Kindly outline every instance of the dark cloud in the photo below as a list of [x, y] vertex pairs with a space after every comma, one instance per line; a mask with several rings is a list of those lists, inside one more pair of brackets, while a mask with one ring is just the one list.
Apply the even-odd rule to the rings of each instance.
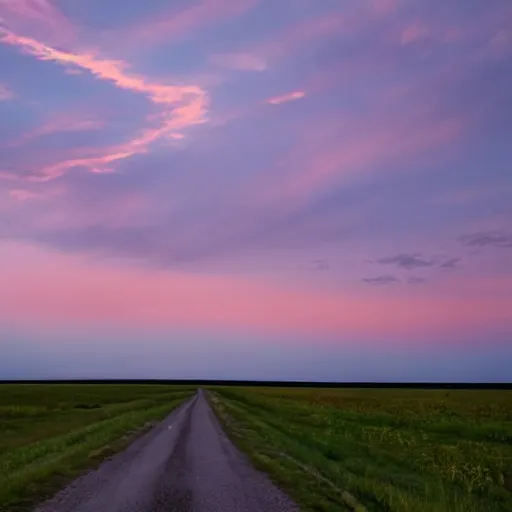
[[389, 275], [381, 275], [383, 276], [379, 276], [371, 278], [363, 278], [362, 281], [370, 285], [387, 285], [400, 282], [401, 281], [397, 278], [393, 276]]
[[440, 268], [449, 269], [455, 269], [457, 268], [460, 261], [461, 261], [460, 258], [452, 258], [443, 262], [440, 266]]
[[327, 261], [323, 260], [316, 260], [312, 262], [313, 264], [313, 270], [316, 271], [326, 271], [331, 269], [330, 265]]
[[388, 257], [384, 257], [377, 260], [378, 263], [383, 264], [392, 264], [403, 269], [410, 270], [419, 268], [436, 267], [452, 270], [458, 267], [458, 263], [460, 262], [460, 258], [456, 257], [445, 259], [447, 258], [436, 256], [428, 258], [423, 257], [420, 253], [401, 253], [396, 255]]
[[[55, 206], [63, 216], [73, 218], [77, 213], [83, 217], [82, 225], [52, 227], [34, 230], [25, 219], [11, 219], [10, 228], [1, 226], [6, 220], [0, 217], [0, 236], [23, 239], [28, 239], [67, 251], [90, 252], [107, 256], [117, 256], [145, 260], [151, 265], [169, 265], [186, 262], [198, 262], [213, 258], [234, 257], [256, 250], [291, 250], [339, 242], [358, 230], [347, 222], [325, 223], [325, 216], [337, 214], [340, 210], [332, 210], [334, 203], [324, 206], [291, 209], [284, 205], [266, 209], [224, 201], [216, 201], [216, 196], [197, 204], [191, 199], [170, 213], [164, 206], [154, 208], [155, 204], [163, 203], [165, 196], [146, 182], [137, 182], [143, 198], [157, 198], [149, 204], [148, 211], [137, 212], [120, 224], [115, 208], [117, 198], [122, 205], [124, 196], [138, 198], [135, 184], [128, 185], [120, 180], [119, 175], [101, 175], [103, 187], [92, 186], [89, 182], [91, 175], [79, 176], [81, 187], [73, 185], [71, 199], [56, 199]], [[309, 265], [317, 270], [328, 270], [329, 261], [313, 260]], [[89, 205], [94, 205], [90, 220], [83, 212], [88, 211]], [[42, 204], [34, 203], [33, 208], [42, 208]], [[97, 212], [101, 212], [101, 219], [97, 219]]]
[[393, 256], [381, 258], [377, 260], [378, 263], [383, 264], [393, 264], [400, 268], [409, 269], [421, 268], [426, 267], [430, 267], [435, 265], [435, 261], [425, 259], [418, 253], [402, 253]]
[[426, 280], [425, 278], [417, 277], [410, 277], [407, 279], [407, 283], [415, 285], [416, 284], [421, 284], [425, 282], [426, 282]]
[[461, 243], [469, 247], [483, 247], [506, 248], [512, 248], [512, 233], [506, 233], [502, 231], [487, 231], [485, 232], [480, 232], [471, 234], [467, 234], [460, 237]]

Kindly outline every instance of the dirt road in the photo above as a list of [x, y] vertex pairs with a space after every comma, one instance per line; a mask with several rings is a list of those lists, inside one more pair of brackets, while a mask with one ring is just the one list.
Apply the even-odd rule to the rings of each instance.
[[78, 479], [54, 497], [37, 508], [36, 512], [266, 512], [294, 512], [299, 510], [288, 497], [273, 485], [267, 476], [251, 467], [247, 460], [230, 442], [222, 430], [203, 392], [199, 390], [196, 395], [170, 414], [168, 418], [148, 433], [134, 442], [128, 449], [103, 463], [98, 469]]

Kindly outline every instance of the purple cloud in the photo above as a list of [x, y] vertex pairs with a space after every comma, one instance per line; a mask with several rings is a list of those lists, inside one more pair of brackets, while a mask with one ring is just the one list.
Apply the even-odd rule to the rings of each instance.
[[427, 281], [425, 280], [427, 279], [420, 277], [409, 277], [407, 280], [407, 284], [415, 285], [417, 284], [421, 284]]
[[499, 231], [487, 231], [464, 235], [460, 237], [460, 241], [465, 245], [469, 247], [482, 247], [505, 248], [512, 248], [512, 234], [510, 233]]
[[400, 281], [397, 277], [390, 275], [381, 275], [383, 276], [379, 276], [370, 278], [363, 278], [362, 281], [367, 284], [372, 285], [378, 285], [376, 286], [395, 284], [395, 283], [399, 283]]
[[428, 260], [422, 257], [420, 253], [402, 253], [393, 256], [380, 258], [376, 261], [381, 264], [388, 264], [395, 265], [400, 268], [403, 268], [409, 270], [417, 268], [421, 268], [434, 266], [435, 262], [432, 260]]
[[331, 265], [327, 261], [323, 260], [316, 260], [314, 261], [313, 262], [313, 270], [316, 271], [320, 271], [322, 272], [327, 271], [331, 269]]
[[450, 269], [450, 270], [458, 268], [459, 264], [461, 260], [460, 258], [450, 258], [439, 265], [441, 269], [442, 268], [446, 269]]

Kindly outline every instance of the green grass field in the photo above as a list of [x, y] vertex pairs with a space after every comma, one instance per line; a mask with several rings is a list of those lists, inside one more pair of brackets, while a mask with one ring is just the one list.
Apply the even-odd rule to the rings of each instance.
[[0, 511], [28, 510], [35, 501], [51, 494], [85, 469], [94, 465], [108, 455], [125, 447], [135, 436], [161, 419], [196, 390], [192, 387], [162, 385], [122, 384], [1, 384], [0, 389]]
[[212, 388], [211, 395], [214, 408], [234, 442], [247, 453], [257, 467], [264, 470], [306, 510], [329, 511], [354, 510], [410, 512], [477, 512], [512, 511], [512, 391], [416, 390], [402, 389]]

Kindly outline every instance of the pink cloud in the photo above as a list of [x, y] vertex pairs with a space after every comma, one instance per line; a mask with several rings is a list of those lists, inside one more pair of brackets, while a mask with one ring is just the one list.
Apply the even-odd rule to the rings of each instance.
[[[438, 26], [434, 27], [428, 26], [424, 23], [418, 20], [416, 20], [400, 30], [398, 30], [398, 35], [392, 36], [396, 40], [397, 38], [402, 46], [412, 45], [421, 41], [428, 41], [439, 44], [451, 44], [459, 42], [467, 35], [463, 29], [459, 28]], [[468, 31], [467, 27], [465, 30]]]
[[[380, 90], [371, 99], [366, 115], [342, 113], [334, 117], [322, 115], [316, 119], [311, 119], [302, 126], [297, 125], [297, 139], [293, 149], [276, 163], [267, 174], [257, 177], [252, 186], [261, 189], [261, 194], [255, 194], [260, 201], [281, 201], [285, 198], [301, 201], [306, 199], [310, 193], [365, 173], [402, 169], [424, 157], [427, 152], [435, 148], [449, 149], [464, 133], [473, 130], [479, 111], [466, 112], [464, 117], [449, 115], [438, 110], [439, 91], [454, 82], [454, 71], [451, 67], [442, 69], [428, 80], [413, 80]], [[312, 91], [319, 90], [329, 84], [329, 80], [319, 81], [310, 84]], [[367, 72], [366, 66], [355, 71]]]
[[[243, 118], [253, 118], [259, 115], [263, 112], [261, 103], [255, 103], [244, 108], [238, 108], [223, 112], [214, 113], [210, 121], [210, 126], [221, 126]], [[304, 91], [296, 91], [287, 94], [266, 99], [263, 103], [271, 105], [278, 105], [287, 102], [299, 100], [307, 95]]]
[[508, 56], [512, 55], [512, 30], [500, 30], [492, 36], [489, 42], [489, 49], [490, 53], [494, 58], [501, 59], [505, 58]]
[[429, 37], [431, 32], [419, 21], [415, 21], [403, 29], [400, 36], [400, 42], [402, 45], [406, 45], [414, 43], [420, 41]]
[[135, 25], [122, 30], [127, 33], [127, 38], [122, 37], [122, 33], [116, 32], [112, 34], [117, 41], [122, 41], [123, 45], [128, 44], [132, 41], [142, 45], [154, 44], [164, 41], [169, 41], [181, 38], [194, 31], [199, 30], [203, 26], [240, 15], [248, 11], [257, 4], [258, 0], [203, 0], [178, 12], [175, 8], [163, 10], [153, 17], [139, 22]]
[[14, 94], [9, 87], [5, 85], [0, 83], [0, 101], [6, 101], [11, 99], [14, 98]]
[[[293, 169], [293, 173], [283, 179], [281, 186], [275, 184], [275, 174], [273, 187], [264, 186], [266, 198], [269, 194], [281, 201], [283, 197], [303, 198], [313, 191], [334, 181], [368, 171], [374, 165], [395, 161], [400, 162], [426, 150], [444, 145], [454, 140], [460, 135], [463, 125], [459, 119], [442, 119], [419, 125], [404, 120], [392, 123], [386, 118], [382, 119], [375, 118], [359, 124], [349, 124], [343, 128], [338, 125], [332, 127], [325, 121], [317, 131], [310, 126], [305, 128], [304, 139], [282, 164], [284, 168]], [[336, 133], [335, 142], [326, 143], [325, 133]]]
[[291, 26], [276, 34], [273, 38], [254, 47], [248, 50], [250, 54], [259, 56], [266, 59], [279, 59], [297, 51], [303, 46], [307, 46], [313, 40], [324, 37], [329, 34], [338, 32], [349, 27], [346, 18], [338, 13], [330, 13], [321, 17], [308, 20]]
[[95, 197], [92, 208], [90, 202], [78, 199], [74, 194], [66, 194], [66, 189], [52, 184], [39, 184], [36, 190], [38, 203], [59, 196], [59, 201], [53, 201], [50, 209], [44, 205], [35, 214], [28, 218], [25, 223], [26, 228], [38, 232], [50, 232], [87, 229], [92, 226], [101, 226], [106, 229], [115, 229], [129, 227], [133, 229], [141, 225], [146, 227], [153, 205], [149, 197], [136, 191], [122, 194], [118, 194], [114, 197]]
[[305, 91], [296, 91], [289, 93], [283, 95], [270, 98], [266, 100], [267, 104], [276, 105], [288, 102], [297, 100], [305, 97]]
[[62, 15], [54, 5], [49, 0], [0, 0], [0, 7], [2, 14], [5, 17], [9, 12], [20, 17], [20, 18], [36, 20], [45, 24], [53, 25], [59, 21], [63, 21]]
[[0, 179], [4, 180], [5, 181], [18, 181], [20, 176], [16, 173], [12, 171], [4, 169], [0, 169]]
[[379, 16], [389, 15], [397, 10], [402, 0], [371, 0], [371, 8], [376, 15]]
[[376, 16], [383, 16], [388, 15], [398, 8], [400, 0], [373, 0], [369, 4], [365, 3], [362, 10], [356, 1], [352, 6], [349, 2], [344, 10], [337, 9], [315, 18], [311, 18], [287, 27], [277, 33], [267, 41], [257, 44], [246, 51], [252, 55], [258, 55], [269, 61], [283, 58], [298, 51], [302, 48], [309, 48], [317, 40], [324, 40], [327, 35], [352, 34], [366, 29], [369, 21]]
[[77, 158], [46, 166], [42, 170], [39, 179], [44, 181], [54, 179], [74, 167], [82, 166], [95, 171], [101, 170], [104, 165], [128, 158], [136, 154], [146, 152], [149, 145], [158, 139], [180, 131], [190, 126], [204, 122], [208, 101], [206, 91], [195, 85], [170, 85], [153, 82], [141, 76], [129, 73], [125, 62], [101, 59], [90, 53], [75, 53], [59, 50], [30, 38], [17, 35], [6, 29], [0, 28], [0, 41], [21, 48], [24, 52], [44, 61], [52, 61], [65, 66], [76, 66], [89, 72], [101, 79], [113, 83], [116, 87], [144, 95], [154, 104], [161, 109], [159, 127], [145, 129], [137, 136], [125, 143], [108, 148], [103, 155], [91, 158]]
[[188, 95], [204, 95], [204, 91], [199, 86], [182, 86], [168, 85], [149, 82], [143, 77], [127, 73], [128, 64], [122, 61], [106, 60], [87, 53], [75, 53], [58, 50], [50, 46], [30, 38], [17, 35], [6, 29], [0, 29], [1, 42], [20, 47], [24, 52], [44, 61], [53, 61], [65, 66], [76, 66], [88, 71], [99, 78], [110, 82], [120, 88], [134, 92], [144, 94], [155, 104], [170, 104], [183, 100]]
[[41, 195], [41, 194], [36, 192], [25, 189], [13, 189], [9, 191], [9, 197], [10, 197], [19, 201], [26, 201], [32, 199], [36, 199], [42, 196]]
[[8, 191], [8, 196], [12, 199], [18, 202], [22, 203], [30, 201], [43, 201], [51, 199], [62, 194], [64, 189], [61, 187], [52, 187], [50, 188], [46, 187], [43, 189], [15, 188]]
[[217, 54], [212, 56], [210, 60], [213, 64], [235, 70], [250, 71], [264, 71], [267, 67], [265, 60], [256, 56], [244, 53], [229, 53], [225, 54]]
[[35, 32], [48, 39], [59, 41], [68, 40], [73, 37], [75, 32], [74, 28], [70, 22], [50, 0], [0, 0], [0, 18], [9, 26], [20, 33]]
[[71, 114], [67, 114], [57, 116], [49, 120], [40, 126], [26, 133], [10, 145], [18, 145], [30, 140], [55, 133], [66, 132], [71, 132], [90, 131], [99, 129], [105, 126], [105, 122], [97, 118], [91, 116], [87, 117], [83, 117]]
[[255, 332], [324, 335], [374, 334], [387, 335], [421, 332], [444, 332], [451, 330], [469, 332], [492, 325], [511, 325], [510, 313], [512, 302], [511, 297], [479, 298], [478, 294], [471, 296], [436, 296], [427, 298], [412, 294], [396, 297], [378, 293], [340, 293], [291, 287], [242, 277], [182, 274], [169, 271], [141, 270], [95, 266], [81, 259], [26, 246], [3, 243], [0, 263], [0, 280], [7, 285], [0, 288], [0, 315], [4, 321], [40, 326], [51, 325], [110, 325], [130, 327], [230, 329]]

